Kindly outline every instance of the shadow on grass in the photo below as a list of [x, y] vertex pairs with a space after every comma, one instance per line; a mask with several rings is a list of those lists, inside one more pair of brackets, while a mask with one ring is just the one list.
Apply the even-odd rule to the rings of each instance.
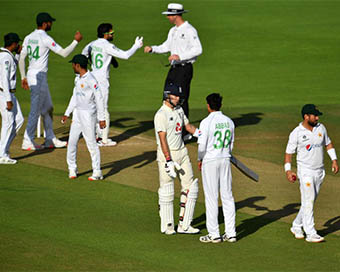
[[335, 232], [340, 230], [340, 215], [329, 220], [322, 226], [326, 227], [318, 231], [318, 233], [322, 236], [327, 236], [327, 235]]
[[[236, 210], [246, 207], [253, 208], [256, 210], [262, 210], [267, 212], [264, 214], [243, 220], [236, 228], [237, 235], [237, 239], [239, 240], [258, 231], [261, 228], [282, 218], [298, 212], [299, 203], [295, 203], [289, 204], [280, 209], [276, 210], [271, 210], [266, 207], [255, 204], [255, 202], [266, 199], [264, 196], [258, 196], [256, 197], [251, 197], [241, 201], [235, 203]], [[206, 214], [204, 213], [193, 220], [192, 225], [202, 230], [206, 228], [205, 219], [206, 221]], [[218, 220], [219, 224], [223, 224], [224, 220], [222, 207], [219, 207], [219, 215]], [[340, 224], [340, 220], [338, 223]]]
[[149, 130], [154, 128], [154, 124], [153, 120], [149, 121], [138, 121], [138, 124], [136, 125], [127, 126], [122, 123], [124, 122], [134, 120], [136, 119], [134, 118], [121, 118], [114, 121], [110, 122], [110, 126], [114, 126], [120, 128], [126, 129], [125, 131], [118, 135], [112, 138], [113, 140], [117, 142], [121, 142], [126, 140], [132, 137], [143, 133]]
[[[114, 141], [121, 142], [128, 139], [132, 137], [143, 133], [151, 129], [154, 129], [154, 124], [153, 120], [145, 121], [137, 121], [139, 124], [127, 126], [123, 123], [137, 119], [130, 117], [120, 118], [111, 122], [110, 121], [110, 126], [121, 128], [126, 130], [119, 135], [112, 138]], [[255, 125], [259, 123], [263, 119], [259, 116], [263, 115], [263, 113], [257, 112], [251, 113], [241, 114], [241, 117], [233, 118], [236, 127], [240, 126]], [[191, 121], [192, 124], [199, 124], [202, 120], [197, 120], [195, 121]], [[192, 143], [196, 138], [191, 140]]]
[[[25, 159], [31, 157], [40, 155], [50, 153], [54, 151], [54, 148], [51, 148], [47, 149], [37, 150], [29, 153], [25, 155], [19, 156], [12, 159], [14, 159], [18, 160]], [[28, 150], [27, 152], [29, 152]]]
[[[148, 164], [152, 163], [156, 158], [156, 151], [148, 151], [136, 156], [129, 158], [103, 164], [101, 167], [102, 171], [104, 169], [111, 169], [108, 173], [104, 175], [104, 179], [105, 178], [109, 177], [117, 173], [126, 168], [136, 165], [134, 168], [141, 168]], [[83, 172], [78, 174], [78, 176], [81, 176], [92, 172], [92, 170], [87, 170], [89, 171]]]

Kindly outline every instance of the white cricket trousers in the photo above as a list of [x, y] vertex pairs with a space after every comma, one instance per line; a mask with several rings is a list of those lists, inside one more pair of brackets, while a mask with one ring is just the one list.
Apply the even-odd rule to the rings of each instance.
[[77, 150], [77, 146], [79, 139], [80, 135], [82, 134], [84, 138], [89, 152], [91, 156], [92, 161], [92, 165], [93, 171], [100, 171], [100, 153], [99, 148], [96, 141], [95, 129], [97, 117], [96, 116], [96, 112], [94, 113], [84, 110], [75, 109], [73, 112], [73, 117], [71, 125], [69, 139], [67, 149], [67, 161], [69, 170], [76, 170], [77, 168], [76, 160]]
[[46, 134], [46, 139], [51, 140], [56, 137], [53, 131], [53, 119], [52, 121], [53, 106], [49, 89], [47, 81], [47, 72], [40, 72], [35, 75], [31, 75], [30, 70], [27, 75], [27, 78], [30, 89], [31, 104], [30, 105], [30, 111], [24, 136], [24, 140], [30, 142], [34, 141], [35, 133], [37, 126], [39, 116], [42, 115], [43, 119], [43, 123]]
[[0, 149], [0, 157], [9, 157], [9, 149], [12, 142], [23, 124], [24, 120], [19, 103], [13, 93], [11, 93], [11, 98], [13, 105], [12, 111], [7, 111], [7, 102], [5, 96], [0, 91], [0, 110], [2, 118], [1, 134]]
[[109, 83], [108, 79], [107, 79], [100, 81], [99, 78], [96, 78], [99, 84], [100, 90], [101, 90], [104, 102], [104, 106], [105, 112], [104, 111], [105, 116], [106, 126], [104, 129], [100, 129], [99, 124], [99, 118], [97, 121], [97, 127], [96, 125], [97, 134], [102, 140], [105, 144], [108, 140], [108, 138], [110, 126], [110, 114], [108, 110], [109, 90]]
[[224, 159], [207, 160], [209, 161], [203, 160], [202, 165], [202, 179], [205, 198], [206, 214], [206, 222], [208, 233], [213, 237], [219, 237], [220, 235], [218, 220], [218, 198], [220, 193], [221, 197], [225, 226], [225, 233], [230, 237], [236, 236], [235, 225], [235, 204], [232, 192], [232, 180], [230, 158], [222, 158]]
[[314, 211], [313, 213], [314, 204], [319, 193], [323, 180], [325, 176], [325, 172], [324, 169], [313, 170], [305, 169], [298, 169], [298, 176], [300, 184], [301, 202], [301, 206], [299, 211], [295, 219], [292, 224], [293, 228], [303, 229], [307, 235], [312, 235], [316, 233], [314, 225]]

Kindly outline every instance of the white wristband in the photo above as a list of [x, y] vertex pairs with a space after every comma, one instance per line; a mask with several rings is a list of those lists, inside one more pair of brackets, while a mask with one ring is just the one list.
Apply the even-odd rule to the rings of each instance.
[[334, 148], [330, 148], [332, 149], [327, 150], [327, 152], [332, 161], [335, 160], [337, 160], [337, 156]]
[[291, 163], [285, 163], [284, 166], [285, 172], [292, 170], [291, 169]]

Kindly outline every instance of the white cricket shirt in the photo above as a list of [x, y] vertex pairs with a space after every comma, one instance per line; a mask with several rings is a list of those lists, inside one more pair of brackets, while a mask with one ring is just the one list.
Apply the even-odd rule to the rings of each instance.
[[36, 29], [32, 33], [25, 37], [22, 47], [22, 51], [23, 55], [27, 55], [29, 60], [28, 76], [33, 76], [40, 72], [48, 72], [48, 62], [49, 52], [51, 49], [54, 53], [58, 53], [63, 48], [55, 42], [44, 30], [40, 30]]
[[319, 123], [313, 128], [313, 132], [307, 129], [300, 123], [290, 134], [288, 143], [286, 149], [286, 154], [293, 154], [297, 151], [297, 166], [305, 168], [312, 170], [323, 168], [324, 164], [323, 165], [324, 152], [323, 150], [325, 146], [331, 143], [331, 141], [327, 134], [326, 128], [323, 124]]
[[104, 80], [109, 78], [110, 67], [112, 56], [117, 57], [123, 59], [127, 59], [131, 57], [137, 50], [139, 47], [135, 43], [129, 50], [125, 51], [118, 48], [107, 40], [103, 38], [99, 38], [96, 40], [91, 42], [83, 48], [82, 54], [89, 57], [89, 52], [91, 49], [91, 56], [92, 64], [91, 66], [93, 75], [97, 78], [98, 81]]
[[200, 134], [198, 138], [198, 160], [212, 160], [222, 158], [230, 158], [232, 152], [234, 140], [234, 134], [235, 126], [233, 122], [230, 118], [226, 116], [220, 111], [216, 111], [210, 113], [206, 118], [201, 121], [199, 129], [200, 130]]
[[196, 29], [186, 21], [181, 25], [179, 27], [175, 26], [171, 28], [168, 34], [167, 40], [162, 44], [158, 46], [152, 46], [152, 53], [164, 53], [171, 52], [171, 55], [176, 54], [180, 57], [180, 62], [187, 62], [194, 63], [199, 55], [202, 54], [202, 48]]
[[170, 150], [178, 150], [184, 148], [184, 143], [182, 139], [182, 132], [183, 126], [188, 125], [189, 121], [181, 107], [174, 109], [168, 107], [163, 101], [163, 106], [159, 109], [155, 115], [154, 120], [155, 132], [158, 146], [160, 146], [160, 142], [158, 132], [166, 132], [166, 137], [168, 145]]
[[14, 56], [10, 51], [5, 48], [0, 48], [0, 87], [2, 90], [0, 93], [1, 97], [4, 97], [6, 102], [8, 101], [12, 101], [10, 91], [16, 89], [16, 79], [17, 61]]
[[86, 110], [92, 113], [97, 113], [98, 119], [101, 120], [105, 120], [104, 109], [104, 101], [99, 87], [97, 81], [93, 75], [89, 71], [81, 77], [77, 76], [75, 79], [75, 85], [71, 99], [67, 109], [64, 115], [68, 116], [72, 113], [75, 108], [81, 110]]

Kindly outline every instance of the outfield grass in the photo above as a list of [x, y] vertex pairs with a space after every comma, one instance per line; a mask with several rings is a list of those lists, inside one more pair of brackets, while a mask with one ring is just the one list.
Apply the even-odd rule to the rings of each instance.
[[[223, 111], [233, 119], [237, 125], [234, 154], [258, 163], [254, 166], [264, 174], [259, 185], [244, 183], [235, 172], [235, 183], [238, 208], [253, 199], [266, 200], [267, 213], [249, 204], [246, 213], [237, 211], [237, 229], [239, 241], [235, 244], [202, 245], [196, 236], [179, 236], [167, 237], [159, 233], [157, 205], [157, 172], [150, 144], [145, 144], [145, 137], [152, 139], [154, 133], [152, 124], [153, 116], [161, 103], [162, 88], [168, 68], [164, 67], [166, 55], [146, 55], [140, 50], [127, 61], [119, 61], [120, 67], [111, 71], [111, 88], [110, 99], [111, 125], [121, 141], [116, 150], [103, 151], [102, 162], [108, 177], [106, 182], [89, 183], [84, 175], [74, 182], [67, 180], [64, 151], [57, 151], [46, 154], [23, 155], [14, 150], [21, 162], [14, 166], [0, 166], [0, 271], [59, 271], [63, 270], [120, 271], [198, 271], [250, 270], [255, 271], [338, 271], [340, 266], [339, 235], [326, 235], [326, 243], [316, 245], [292, 239], [286, 218], [295, 214], [299, 201], [297, 192], [282, 185], [282, 165], [284, 152], [289, 133], [300, 121], [300, 109], [304, 103], [316, 103], [324, 114], [322, 119], [340, 155], [339, 105], [340, 37], [337, 32], [340, 27], [340, 1], [302, 0], [183, 0], [184, 7], [191, 11], [184, 17], [197, 28], [203, 47], [203, 53], [195, 64], [190, 101], [191, 111], [190, 119], [196, 125], [207, 115], [204, 97], [212, 91], [220, 92], [224, 98]], [[35, 17], [38, 12], [47, 11], [57, 19], [50, 34], [63, 48], [70, 43], [76, 30], [83, 32], [84, 39], [71, 55], [79, 53], [86, 44], [96, 38], [96, 27], [103, 22], [112, 22], [116, 31], [114, 43], [122, 49], [130, 48], [136, 36], [144, 36], [144, 45], [158, 44], [165, 40], [170, 25], [161, 13], [169, 3], [164, 0], [98, 0], [0, 1], [0, 37], [9, 32], [17, 32], [22, 38], [35, 28]], [[74, 74], [68, 60], [51, 53], [49, 68], [49, 83], [56, 114], [62, 115], [72, 94]], [[339, 178], [328, 175], [317, 206], [322, 209], [324, 233], [339, 233], [340, 226], [337, 220], [340, 210], [337, 198]], [[21, 88], [18, 76], [17, 96], [26, 117], [29, 111], [29, 93]], [[206, 234], [203, 204], [201, 200], [197, 206], [194, 223]], [[142, 136], [139, 142], [126, 142], [127, 135]], [[327, 175], [331, 164], [326, 154], [325, 161]], [[87, 165], [89, 157], [78, 158]], [[147, 166], [143, 165], [143, 156], [148, 157]], [[190, 151], [194, 150], [196, 143], [190, 143]], [[67, 132], [57, 136], [67, 137]]]
[[[148, 191], [108, 182], [88, 182], [85, 177], [81, 177], [74, 182], [70, 182], [63, 171], [21, 163], [20, 166], [9, 166], [0, 183], [1, 222], [0, 237], [0, 270], [5, 271], [23, 270], [28, 271], [67, 270], [78, 271], [82, 270], [139, 271], [222, 271], [229, 270], [276, 271], [280, 270], [291, 271], [307, 270], [312, 271], [337, 271], [340, 264], [340, 257], [338, 249], [339, 237], [328, 235], [326, 244], [312, 245], [293, 239], [288, 231], [286, 223], [276, 222], [275, 217], [251, 216], [241, 213], [237, 213], [237, 229], [240, 238], [236, 244], [223, 243], [218, 245], [202, 244], [198, 242], [198, 236], [177, 235], [169, 237], [159, 234], [157, 206], [157, 194]], [[196, 218], [194, 222], [206, 231], [204, 224], [204, 207], [200, 202], [196, 209]], [[12, 174], [18, 167], [29, 175], [20, 179]]]

